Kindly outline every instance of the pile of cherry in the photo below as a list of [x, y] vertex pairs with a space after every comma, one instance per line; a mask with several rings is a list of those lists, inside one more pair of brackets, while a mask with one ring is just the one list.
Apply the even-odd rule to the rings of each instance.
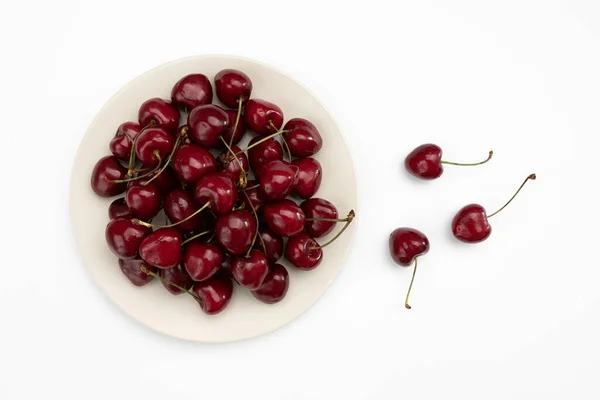
[[[289, 289], [289, 272], [278, 261], [284, 256], [294, 268], [311, 271], [322, 262], [324, 248], [340, 236], [354, 218], [354, 212], [350, 211], [346, 218], [339, 218], [336, 207], [325, 199], [313, 197], [321, 185], [322, 171], [320, 163], [313, 157], [322, 147], [322, 138], [314, 124], [303, 118], [292, 118], [284, 124], [283, 112], [278, 106], [267, 101], [251, 98], [252, 82], [243, 71], [225, 69], [214, 76], [215, 96], [227, 109], [213, 103], [213, 85], [204, 74], [190, 74], [180, 79], [173, 87], [170, 101], [159, 98], [148, 99], [139, 107], [138, 122], [125, 122], [119, 126], [109, 146], [112, 155], [101, 158], [94, 167], [90, 184], [98, 196], [109, 197], [126, 194], [111, 203], [108, 210], [110, 221], [104, 231], [108, 247], [119, 258], [118, 263], [123, 273], [134, 285], [144, 286], [157, 277], [171, 294], [187, 293], [196, 299], [204, 312], [215, 315], [226, 307], [233, 295], [233, 281], [249, 290], [256, 299], [269, 304], [281, 301]], [[346, 222], [337, 234], [326, 243], [320, 244], [315, 240], [331, 233], [337, 222]], [[255, 135], [244, 150], [237, 146], [248, 129]], [[164, 225], [155, 219], [162, 209], [165, 215]]]

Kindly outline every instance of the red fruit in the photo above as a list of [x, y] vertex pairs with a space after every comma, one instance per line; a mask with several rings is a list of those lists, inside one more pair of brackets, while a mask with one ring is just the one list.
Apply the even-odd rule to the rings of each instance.
[[148, 264], [162, 269], [175, 267], [181, 260], [181, 246], [182, 240], [180, 232], [173, 228], [160, 228], [149, 235], [141, 242], [139, 249], [139, 253], [142, 259]]
[[452, 231], [454, 236], [461, 241], [468, 243], [477, 243], [486, 240], [491, 234], [492, 229], [489, 223], [485, 208], [483, 206], [476, 204], [469, 204], [461, 209], [455, 216], [452, 222]]
[[[159, 269], [159, 275], [164, 279], [187, 290], [191, 289], [194, 283], [194, 282], [188, 274], [181, 262], [176, 266], [171, 268], [163, 269]], [[173, 295], [178, 295], [184, 293], [182, 290], [166, 282], [161, 280], [161, 282], [166, 289]]]
[[109, 248], [118, 258], [125, 259], [131, 259], [137, 256], [140, 245], [144, 238], [151, 234], [152, 229], [134, 223], [130, 218], [122, 217], [117, 217], [108, 223], [105, 230], [105, 237]]
[[173, 172], [170, 168], [166, 168], [153, 180], [154, 176], [160, 172], [159, 169], [153, 172], [140, 172], [135, 175], [144, 175], [148, 173], [148, 177], [128, 182], [127, 187], [129, 188], [133, 186], [142, 186], [146, 185], [149, 180], [153, 178], [151, 184], [155, 186], [159, 189], [160, 194], [164, 196], [178, 184], [177, 179]]
[[183, 263], [187, 272], [194, 281], [203, 281], [213, 276], [219, 269], [223, 261], [223, 251], [217, 245], [210, 243], [204, 243], [194, 240], [185, 246], [183, 259]]
[[286, 123], [284, 127], [285, 133], [283, 133], [283, 137], [287, 144], [292, 156], [300, 158], [309, 157], [317, 153], [321, 149], [323, 141], [321, 136], [314, 124], [305, 119], [299, 118], [293, 118]]
[[232, 108], [238, 108], [238, 102], [241, 97], [242, 104], [246, 103], [250, 97], [252, 89], [252, 82], [248, 76], [241, 71], [233, 69], [225, 69], [218, 72], [215, 76], [215, 88], [218, 99], [226, 106]]
[[220, 276], [216, 276], [206, 281], [195, 283], [191, 290], [201, 299], [198, 302], [202, 310], [209, 315], [220, 313], [228, 304], [233, 294], [233, 284], [229, 278]]
[[108, 212], [109, 214], [109, 219], [114, 219], [118, 217], [131, 217], [131, 214], [124, 198], [120, 198], [113, 201], [109, 206]]
[[128, 162], [130, 157], [133, 145], [133, 141], [141, 129], [139, 124], [132, 122], [125, 122], [119, 126], [115, 135], [111, 140], [109, 146], [110, 150], [114, 156], [123, 161]]
[[267, 200], [261, 191], [259, 187], [254, 187], [258, 185], [258, 182], [254, 180], [248, 180], [245, 191], [240, 191], [238, 195], [239, 199], [244, 203], [244, 209], [251, 211], [250, 205], [252, 205], [257, 211]]
[[[151, 275], [147, 274], [140, 269], [140, 266], [144, 264], [143, 260], [139, 259], [135, 259], [127, 260], [119, 259], [118, 262], [120, 268], [124, 275], [136, 286], [144, 286], [150, 282], [155, 278]], [[150, 266], [146, 266], [147, 269], [151, 271], [157, 273], [157, 268]]]
[[263, 207], [264, 219], [271, 230], [280, 236], [289, 237], [293, 236], [299, 233], [303, 230], [305, 223], [305, 215], [301, 208], [291, 200], [286, 199], [279, 202], [267, 204]]
[[263, 282], [269, 271], [268, 262], [266, 256], [261, 252], [257, 250], [252, 250], [248, 257], [243, 256], [234, 258], [231, 266], [234, 279], [242, 286], [251, 290], [255, 290], [259, 288]]
[[126, 189], [126, 183], [114, 183], [109, 181], [116, 180], [122, 180], [126, 178], [127, 169], [121, 165], [116, 157], [112, 156], [105, 156], [96, 163], [92, 172], [90, 184], [95, 193], [99, 196], [104, 197], [111, 197], [123, 193]]
[[244, 115], [246, 124], [251, 130], [260, 135], [267, 135], [277, 132], [281, 127], [283, 123], [283, 111], [276, 105], [267, 101], [258, 99], [249, 99], [245, 106]]
[[211, 153], [197, 145], [191, 144], [184, 144], [175, 151], [172, 162], [172, 168], [180, 181], [186, 184], [191, 184], [196, 182], [203, 176], [211, 172], [217, 171], [217, 164], [215, 158]]
[[280, 264], [273, 264], [269, 272], [260, 288], [251, 292], [253, 296], [262, 302], [269, 304], [273, 304], [281, 301], [287, 293], [289, 285], [289, 275], [287, 270]]
[[259, 179], [261, 191], [268, 200], [275, 201], [285, 199], [291, 192], [297, 182], [299, 168], [298, 167], [285, 161], [278, 160], [274, 160], [260, 167]]
[[[240, 182], [240, 177], [242, 173], [242, 167], [244, 172], [248, 172], [249, 170], [248, 160], [245, 153], [241, 152], [239, 146], [234, 146], [230, 149], [238, 156], [233, 156], [228, 150], [224, 150], [218, 157], [219, 170], [228, 173], [231, 177], [234, 182]], [[237, 158], [239, 162], [235, 160]]]
[[295, 267], [302, 270], [311, 270], [316, 268], [322, 261], [323, 252], [318, 243], [308, 234], [303, 231], [295, 236], [289, 238], [286, 248], [286, 258]]
[[162, 205], [162, 199], [158, 188], [152, 183], [145, 186], [133, 186], [127, 189], [125, 196], [126, 203], [132, 215], [142, 220], [149, 220], [158, 214]]
[[189, 135], [194, 142], [205, 148], [214, 148], [219, 141], [219, 137], [227, 131], [230, 122], [228, 114], [221, 107], [210, 104], [195, 107], [190, 113], [188, 119]]
[[296, 183], [293, 188], [293, 192], [300, 197], [304, 199], [308, 199], [315, 195], [321, 185], [322, 177], [322, 170], [321, 165], [315, 158], [304, 158], [300, 159], [296, 159], [291, 163], [298, 168], [298, 175]]
[[229, 174], [222, 172], [216, 172], [205, 175], [197, 182], [195, 187], [194, 198], [197, 204], [201, 206], [211, 200], [210, 208], [217, 214], [221, 215], [227, 213], [233, 209], [237, 201], [237, 187]]
[[266, 255], [269, 263], [274, 263], [278, 261], [283, 255], [284, 245], [283, 238], [276, 234], [266, 227], [260, 227], [258, 234], [259, 235], [256, 240], [253, 248], [257, 250], [265, 252], [266, 251], [265, 255]]
[[[187, 192], [181, 189], [174, 189], [165, 197], [164, 204], [164, 212], [172, 223], [177, 223], [187, 218], [195, 212], [198, 208], [191, 195]], [[200, 215], [197, 215], [178, 225], [177, 228], [184, 231], [192, 231], [202, 224], [202, 220]]]
[[173, 104], [168, 101], [158, 98], [152, 98], [143, 103], [140, 107], [138, 114], [138, 119], [140, 126], [145, 127], [154, 124], [155, 126], [163, 128], [170, 132], [174, 132], [178, 129], [180, 116], [179, 111]]
[[135, 145], [136, 158], [143, 163], [143, 165], [148, 167], [155, 166], [161, 161], [165, 161], [172, 152], [174, 145], [174, 139], [168, 132], [168, 131], [162, 128], [148, 128], [140, 133]]
[[442, 149], [438, 146], [434, 144], [424, 144], [414, 149], [405, 159], [405, 167], [410, 174], [416, 177], [427, 180], [435, 179], [441, 176], [443, 172], [443, 164], [448, 164], [460, 166], [472, 166], [484, 164], [491, 159], [493, 153], [491, 150], [487, 159], [483, 161], [475, 163], [459, 163], [446, 161], [442, 160]]
[[218, 218], [215, 228], [215, 236], [217, 241], [225, 250], [234, 255], [241, 255], [247, 252], [250, 247], [257, 228], [255, 218], [250, 212], [243, 210], [237, 210], [221, 216]]
[[390, 233], [389, 244], [389, 248], [393, 259], [398, 265], [405, 266], [410, 266], [414, 261], [416, 257], [426, 254], [429, 250], [429, 242], [426, 236], [421, 232], [415, 229], [409, 228], [399, 228]]
[[[263, 165], [274, 160], [283, 160], [283, 150], [281, 145], [274, 137], [260, 143], [254, 147], [249, 148], [248, 153], [248, 158], [250, 166], [255, 172]], [[248, 146], [250, 147], [260, 140], [265, 139], [259, 136], [255, 136], [249, 143]]]
[[[237, 117], [237, 110], [225, 110], [228, 115], [229, 120], [229, 124], [227, 129], [222, 136], [228, 144], [234, 145], [238, 143], [243, 137], [246, 130], [245, 122], [244, 121], [243, 116], [240, 115], [240, 117], [238, 120], [237, 126], [235, 125]], [[225, 146], [221, 143], [217, 146], [220, 148], [225, 148]], [[233, 135], [233, 140], [231, 139]]]
[[171, 98], [173, 103], [179, 106], [190, 110], [198, 106], [212, 103], [213, 94], [212, 87], [209, 79], [204, 74], [189, 74], [180, 79], [173, 87], [171, 93]]
[[[330, 202], [324, 199], [318, 198], [312, 198], [303, 202], [300, 206], [304, 213], [307, 219], [338, 219], [338, 212], [335, 206]], [[337, 222], [320, 220], [317, 221], [313, 220], [307, 220], [305, 224], [306, 231], [315, 238], [323, 237], [333, 231], [333, 230]]]

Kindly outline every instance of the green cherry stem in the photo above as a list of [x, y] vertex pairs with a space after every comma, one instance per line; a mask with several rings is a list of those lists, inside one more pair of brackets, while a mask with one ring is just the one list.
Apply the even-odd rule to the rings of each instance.
[[237, 156], [237, 154], [233, 152], [232, 148], [230, 146], [222, 136], [219, 136], [220, 139], [226, 147], [228, 151], [228, 152], [237, 162], [239, 166], [241, 171], [240, 178], [239, 186], [242, 188], [245, 188], [247, 181], [247, 177], [246, 179], [247, 174], [242, 165], [241, 161]]
[[139, 176], [132, 177], [129, 175], [127, 175], [131, 177], [125, 179], [119, 180], [110, 180], [106, 179], [108, 182], [113, 183], [127, 183], [133, 181], [139, 180], [147, 177], [151, 175], [155, 172], [160, 168], [161, 160], [160, 153], [156, 149], [153, 154], [158, 160], [159, 161], [156, 167], [151, 170], [147, 173]]
[[487, 216], [487, 218], [490, 218], [497, 214], [501, 211], [507, 206], [508, 206], [521, 190], [526, 183], [530, 180], [535, 180], [536, 178], [536, 174], [530, 174], [523, 182], [514, 195], [510, 198], [508, 202], [506, 203], [499, 209], [493, 213]]
[[202, 303], [202, 299], [200, 298], [192, 292], [170, 281], [151, 271], [143, 264], [141, 264], [139, 268], [143, 272], [148, 275], [158, 279], [165, 283], [170, 285], [190, 295], [194, 298], [201, 303]]
[[135, 157], [136, 159], [135, 151], [135, 147], [138, 139], [142, 132], [148, 128], [152, 127], [152, 126], [156, 125], [156, 121], [152, 120], [138, 132], [132, 143], [131, 151], [130, 155], [129, 166], [127, 173], [127, 176], [132, 176], [135, 168]]
[[163, 166], [152, 178], [147, 181], [144, 185], [148, 185], [149, 184], [157, 178], [166, 169], [172, 160], [174, 154], [179, 147], [185, 134], [186, 133], [178, 135], [178, 136], [171, 152], [168, 157]]
[[[246, 254], [246, 257], [249, 257], [250, 253], [253, 248], [256, 241], [257, 236], [259, 236], [258, 234], [259, 220], [256, 211], [252, 202], [247, 194], [245, 189], [241, 189], [244, 194], [246, 198], [254, 216], [256, 223], [256, 229], [250, 246]], [[261, 240], [265, 256], [267, 253], [266, 248], [261, 236]]]
[[181, 243], [181, 246], [183, 246], [188, 243], [194, 240], [207, 234], [211, 233], [211, 231], [205, 231], [190, 237], [185, 240]]
[[411, 309], [411, 307], [408, 302], [409, 301], [409, 297], [413, 284], [417, 269], [418, 263], [418, 257], [415, 258], [415, 259], [413, 272], [409, 287], [406, 295], [405, 302], [405, 308], [407, 309]]
[[151, 228], [170, 228], [176, 226], [189, 220], [197, 215], [212, 204], [212, 201], [209, 200], [199, 209], [192, 214], [185, 218], [175, 223], [170, 224], [162, 226], [149, 223], [140, 220], [136, 218], [131, 219], [135, 224]]
[[353, 220], [355, 216], [355, 214], [354, 210], [351, 210], [348, 215], [346, 219], [344, 221], [346, 222], [342, 229], [337, 233], [334, 237], [324, 244], [317, 247], [309, 247], [309, 250], [312, 250], [321, 249], [328, 246], [334, 242], [337, 238], [339, 238], [348, 227]]
[[475, 166], [480, 165], [486, 163], [491, 159], [493, 155], [493, 151], [491, 149], [489, 152], [488, 158], [482, 161], [474, 163], [459, 163], [441, 160], [440, 163], [443, 164], [459, 166]]
[[276, 132], [259, 140], [251, 145], [250, 145], [236, 153], [236, 155], [247, 151], [252, 148], [253, 148], [266, 141], [274, 137], [282, 134], [289, 131], [286, 130], [280, 130]]
[[239, 122], [242, 110], [242, 101], [243, 97], [241, 95], [238, 99], [238, 109], [234, 126], [232, 132], [228, 148], [233, 146], [233, 141]]

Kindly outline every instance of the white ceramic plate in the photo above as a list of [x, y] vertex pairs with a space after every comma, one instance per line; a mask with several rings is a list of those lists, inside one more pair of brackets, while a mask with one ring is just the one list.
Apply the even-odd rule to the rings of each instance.
[[145, 287], [135, 287], [120, 271], [116, 258], [107, 247], [103, 234], [108, 220], [107, 208], [113, 199], [104, 199], [96, 196], [90, 188], [90, 175], [96, 160], [109, 153], [108, 144], [119, 124], [125, 121], [137, 121], [137, 111], [140, 104], [148, 98], [160, 96], [168, 99], [173, 84], [185, 74], [201, 72], [212, 79], [219, 70], [226, 68], [236, 68], [248, 74], [253, 83], [252, 97], [272, 101], [283, 109], [285, 120], [295, 117], [307, 118], [316, 125], [324, 140], [323, 148], [316, 156], [323, 168], [322, 186], [316, 196], [328, 199], [336, 205], [341, 217], [351, 209], [357, 211], [357, 188], [351, 155], [338, 126], [321, 102], [301, 84], [286, 74], [260, 62], [233, 56], [209, 55], [178, 60], [160, 66], [142, 75], [128, 84], [109, 100], [91, 123], [79, 148], [72, 174], [70, 200], [71, 221], [77, 245], [82, 255], [84, 264], [103, 291], [126, 313], [143, 324], [159, 332], [181, 339], [204, 342], [228, 342], [246, 339], [269, 333], [289, 323], [313, 305], [330, 285], [344, 264], [354, 236], [357, 221], [333, 244], [324, 250], [324, 260], [318, 268], [309, 272], [298, 271], [284, 262], [290, 273], [290, 286], [286, 298], [278, 304], [266, 305], [253, 298], [248, 291], [236, 286], [231, 302], [222, 313], [212, 316], [203, 313], [194, 299], [187, 295], [172, 296], [156, 279]]

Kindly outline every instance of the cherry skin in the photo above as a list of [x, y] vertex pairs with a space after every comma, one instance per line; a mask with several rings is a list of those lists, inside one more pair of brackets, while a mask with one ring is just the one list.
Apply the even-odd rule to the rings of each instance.
[[[284, 245], [283, 238], [272, 231], [266, 227], [262, 226], [263, 227], [259, 227], [258, 237], [254, 244], [253, 248], [260, 251], [266, 251], [265, 255], [266, 255], [269, 263], [274, 263], [278, 261], [283, 255]], [[264, 249], [262, 248], [264, 243]]]
[[289, 286], [289, 275], [287, 269], [280, 264], [273, 264], [269, 272], [265, 278], [260, 288], [252, 291], [251, 292], [254, 297], [264, 303], [271, 304], [278, 303], [286, 296]]
[[218, 217], [215, 227], [215, 236], [217, 241], [225, 250], [234, 255], [241, 255], [247, 252], [250, 247], [257, 228], [255, 218], [249, 211], [243, 210], [237, 210]]
[[114, 156], [123, 161], [129, 161], [131, 153], [133, 141], [140, 131], [141, 129], [139, 124], [132, 122], [125, 122], [119, 126], [115, 135], [111, 140], [109, 146], [110, 150]]
[[317, 153], [322, 147], [323, 141], [321, 136], [314, 124], [305, 119], [299, 118], [294, 118], [285, 123], [284, 130], [283, 137], [287, 144], [292, 156], [300, 158], [309, 157]]
[[[154, 185], [158, 188], [161, 195], [163, 196], [167, 194], [178, 184], [177, 179], [171, 168], [166, 168], [159, 174], [159, 169], [153, 172], [140, 172], [135, 175], [143, 175], [148, 173], [147, 177], [131, 181], [127, 184], [127, 188], [135, 186], [142, 186], [147, 185], [148, 180], [152, 179], [152, 182], [150, 184]], [[154, 176], [158, 174], [158, 175], [154, 180]]]
[[143, 127], [153, 124], [157, 126], [165, 129], [170, 132], [174, 132], [178, 129], [180, 116], [179, 111], [171, 102], [158, 98], [152, 98], [143, 103], [140, 107], [138, 113], [138, 118], [139, 124]]
[[[242, 173], [242, 169], [240, 167], [240, 163], [244, 172], [249, 171], [248, 159], [245, 153], [241, 152], [241, 150], [238, 146], [234, 146], [230, 148], [237, 156], [233, 156], [228, 150], [224, 150], [217, 158], [218, 162], [218, 166], [219, 170], [228, 173], [235, 183], [240, 182], [240, 178]], [[236, 161], [236, 157], [240, 161]]]
[[284, 237], [291, 237], [298, 234], [303, 230], [305, 223], [305, 216], [303, 211], [296, 203], [288, 199], [275, 203], [266, 204], [263, 208], [264, 217], [267, 224], [272, 231], [277, 234]]
[[256, 290], [261, 286], [269, 271], [268, 261], [265, 255], [261, 252], [257, 250], [252, 250], [248, 257], [235, 257], [232, 262], [231, 268], [233, 277], [238, 284], [250, 290]]
[[[174, 267], [165, 269], [159, 269], [159, 275], [164, 279], [187, 290], [191, 289], [194, 283], [182, 263], [180, 263]], [[166, 282], [162, 281], [161, 282], [163, 285], [170, 293], [174, 295], [178, 295], [184, 293], [182, 290]], [[147, 268], [151, 268], [148, 265]]]
[[194, 240], [185, 246], [183, 258], [183, 263], [187, 272], [194, 281], [203, 281], [208, 279], [214, 275], [219, 269], [223, 261], [223, 252], [219, 246], [211, 243], [202, 243], [196, 240]]
[[145, 166], [156, 166], [161, 160], [165, 161], [173, 150], [174, 144], [174, 139], [164, 128], [148, 128], [139, 134], [139, 136], [136, 141], [135, 150], [137, 159]]
[[267, 202], [267, 200], [261, 191], [259, 186], [257, 188], [258, 182], [255, 180], [247, 180], [246, 190], [240, 192], [238, 196], [240, 200], [244, 203], [244, 209], [251, 211], [251, 205], [255, 210], [259, 210], [261, 206]]
[[142, 186], [140, 185], [132, 186], [128, 188], [125, 194], [125, 200], [130, 211], [133, 216], [145, 221], [149, 220], [158, 214], [162, 206], [162, 199], [158, 187], [151, 183], [148, 185]]
[[172, 167], [179, 180], [186, 184], [191, 184], [196, 182], [203, 176], [211, 172], [217, 171], [217, 163], [214, 156], [206, 150], [194, 144], [184, 144], [175, 151], [172, 162]]
[[151, 234], [152, 230], [150, 228], [139, 225], [133, 222], [131, 218], [123, 217], [117, 217], [108, 223], [105, 230], [105, 238], [109, 248], [118, 258], [125, 259], [131, 259], [137, 256], [140, 245], [145, 237]]
[[171, 93], [171, 97], [172, 103], [188, 110], [190, 110], [198, 106], [212, 103], [213, 94], [211, 82], [204, 74], [189, 74], [180, 79], [173, 87]]
[[[182, 189], [174, 189], [164, 198], [164, 212], [172, 223], [177, 223], [187, 218], [195, 212], [198, 208], [190, 194]], [[197, 215], [176, 226], [177, 228], [184, 231], [192, 231], [202, 224], [202, 219], [200, 215]]]
[[254, 133], [261, 135], [267, 135], [277, 132], [283, 124], [283, 111], [276, 105], [267, 101], [258, 99], [251, 99], [246, 102], [244, 112], [244, 116], [246, 124]]
[[[140, 269], [140, 265], [144, 264], [143, 260], [139, 259], [135, 259], [127, 260], [119, 259], [118, 262], [120, 268], [123, 273], [134, 285], [139, 287], [147, 284], [155, 278], [151, 275], [147, 274]], [[156, 273], [157, 269], [151, 266], [146, 266], [149, 270]]]
[[429, 242], [426, 236], [421, 232], [415, 229], [409, 228], [398, 228], [391, 233], [389, 239], [389, 247], [390, 253], [393, 259], [398, 265], [406, 267], [410, 266], [414, 261], [416, 257], [426, 254], [429, 250]]
[[441, 176], [443, 172], [443, 167], [441, 163], [442, 149], [438, 146], [434, 144], [424, 144], [414, 149], [405, 159], [405, 167], [410, 174], [419, 178], [429, 180], [435, 179]]
[[[330, 202], [321, 198], [312, 198], [303, 202], [300, 206], [304, 213], [307, 219], [338, 219], [338, 212], [336, 207]], [[320, 220], [316, 221], [309, 221], [307, 220], [305, 224], [305, 229], [312, 237], [317, 238], [322, 237], [332, 232], [337, 222]]]
[[293, 161], [292, 164], [298, 168], [298, 176], [297, 181], [293, 188], [293, 192], [302, 199], [308, 199], [315, 195], [321, 185], [322, 177], [322, 168], [320, 163], [314, 158], [301, 158]]
[[220, 276], [216, 276], [208, 280], [195, 283], [192, 288], [192, 292], [201, 299], [198, 303], [203, 311], [209, 315], [213, 315], [219, 313], [228, 305], [233, 293], [233, 284], [230, 278]]
[[221, 215], [227, 213], [233, 209], [237, 201], [237, 187], [230, 175], [224, 172], [215, 172], [203, 176], [196, 184], [194, 194], [194, 199], [198, 205], [202, 206], [209, 201], [211, 202], [210, 208], [217, 214]]
[[139, 247], [139, 253], [141, 258], [148, 264], [156, 267], [162, 269], [175, 267], [181, 260], [181, 246], [182, 240], [181, 233], [174, 228], [162, 228], [153, 232], [143, 240]]
[[[237, 117], [237, 110], [225, 110], [228, 115], [229, 121], [229, 125], [227, 129], [222, 136], [225, 141], [229, 144], [234, 145], [240, 142], [243, 137], [246, 130], [245, 122], [241, 116], [238, 121], [237, 126], [235, 124]], [[218, 146], [220, 148], [225, 148], [225, 146], [220, 142]]]
[[90, 184], [93, 190], [98, 196], [105, 197], [111, 197], [123, 193], [126, 189], [126, 183], [114, 183], [109, 181], [116, 180], [121, 180], [126, 179], [127, 169], [121, 165], [116, 157], [112, 156], [105, 156], [96, 163], [92, 172]]
[[218, 72], [215, 76], [215, 88], [218, 99], [226, 106], [230, 108], [238, 108], [238, 102], [241, 97], [242, 104], [246, 103], [250, 97], [252, 89], [252, 82], [248, 76], [241, 71], [233, 69], [225, 69]]
[[225, 253], [223, 257], [223, 260], [219, 269], [218, 274], [229, 278], [232, 278], [231, 265], [233, 259], [231, 255]]
[[190, 113], [188, 119], [189, 135], [194, 142], [207, 149], [215, 147], [219, 141], [219, 137], [227, 131], [230, 122], [227, 112], [218, 106], [210, 104], [195, 107]]
[[120, 198], [115, 200], [110, 204], [108, 209], [109, 219], [114, 219], [118, 217], [131, 217], [131, 213], [126, 203], [125, 198]]
[[292, 265], [301, 270], [311, 270], [316, 268], [322, 262], [323, 252], [318, 243], [306, 232], [302, 232], [290, 238], [289, 238], [286, 249], [286, 258]]
[[262, 192], [267, 199], [273, 201], [282, 200], [286, 198], [292, 191], [297, 182], [299, 169], [298, 167], [285, 161], [279, 160], [275, 160], [260, 166], [259, 179], [260, 187]]
[[468, 243], [477, 243], [486, 240], [491, 234], [492, 229], [489, 223], [485, 208], [477, 204], [470, 204], [460, 209], [453, 219], [452, 224], [452, 231], [454, 236], [460, 241]]
[[[260, 143], [254, 147], [251, 147], [248, 151], [248, 158], [250, 166], [255, 172], [263, 165], [274, 160], [283, 160], [283, 150], [281, 145], [274, 137]], [[260, 136], [256, 136], [250, 141], [248, 146], [250, 146], [262, 139]]]

